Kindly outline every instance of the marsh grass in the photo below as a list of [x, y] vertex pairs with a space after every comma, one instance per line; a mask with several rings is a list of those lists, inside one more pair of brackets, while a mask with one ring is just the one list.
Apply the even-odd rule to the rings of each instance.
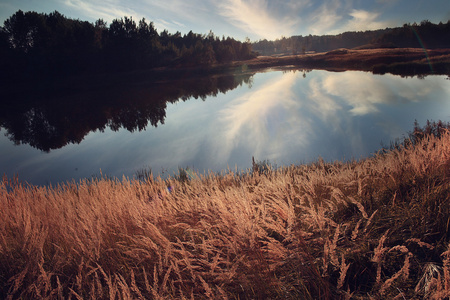
[[443, 129], [439, 136], [426, 134], [412, 144], [397, 147], [361, 161], [326, 163], [322, 160], [306, 165], [283, 167], [256, 172], [197, 175], [185, 180], [178, 178], [161, 179], [148, 176], [141, 180], [99, 178], [49, 187], [30, 186], [5, 177], [0, 184], [0, 298], [9, 299], [295, 299], [406, 299], [417, 298], [444, 299], [450, 297], [450, 133]]

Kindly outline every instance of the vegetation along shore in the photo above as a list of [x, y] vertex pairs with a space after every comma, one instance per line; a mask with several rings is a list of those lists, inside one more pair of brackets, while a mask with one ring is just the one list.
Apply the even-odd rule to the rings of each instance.
[[375, 49], [338, 49], [322, 53], [292, 55], [280, 56], [259, 56], [256, 58], [245, 62], [249, 69], [254, 69], [283, 66], [299, 67], [313, 69], [321, 69], [331, 71], [340, 71], [353, 70], [368, 71], [378, 74], [390, 73], [398, 75], [404, 75], [408, 76], [434, 74], [450, 75], [450, 49], [442, 49], [426, 50], [419, 48], [395, 48], [391, 49], [381, 48]]
[[191, 176], [190, 181], [181, 178], [134, 180], [95, 179], [49, 187], [30, 186], [4, 177], [0, 186], [0, 296], [5, 299], [45, 298], [148, 299], [325, 299], [336, 298], [377, 299], [448, 298], [450, 294], [450, 141], [449, 124], [429, 122], [424, 128], [416, 127], [408, 139], [361, 161], [327, 163], [320, 160], [315, 163], [273, 169], [255, 162], [253, 170], [239, 174], [229, 173]]

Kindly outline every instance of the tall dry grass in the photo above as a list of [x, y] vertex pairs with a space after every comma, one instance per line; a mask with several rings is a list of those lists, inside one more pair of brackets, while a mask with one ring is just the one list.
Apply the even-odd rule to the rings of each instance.
[[447, 130], [438, 137], [426, 135], [413, 146], [400, 147], [361, 161], [326, 163], [321, 161], [311, 164], [241, 174], [199, 175], [189, 181], [152, 179], [146, 181], [99, 179], [50, 187], [35, 187], [5, 177], [0, 185], [0, 298], [11, 299], [327, 299], [404, 299], [419, 298], [442, 299], [450, 297], [450, 134]]

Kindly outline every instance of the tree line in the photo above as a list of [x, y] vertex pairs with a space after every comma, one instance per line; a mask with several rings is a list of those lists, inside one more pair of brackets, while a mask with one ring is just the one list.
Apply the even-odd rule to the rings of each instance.
[[405, 24], [401, 27], [376, 30], [353, 32], [346, 32], [336, 35], [329, 35], [315, 36], [317, 35], [284, 37], [273, 41], [263, 40], [253, 43], [253, 50], [263, 55], [284, 54], [304, 54], [311, 51], [318, 52], [325, 52], [340, 48], [392, 48], [401, 47], [418, 48], [424, 47], [429, 49], [444, 48], [450, 48], [450, 19], [445, 25], [441, 22], [435, 25], [426, 19], [419, 24], [415, 23], [411, 24]]
[[3, 80], [22, 78], [29, 79], [45, 76], [62, 76], [88, 72], [121, 71], [170, 66], [208, 66], [218, 63], [225, 63], [237, 60], [245, 60], [255, 56], [249, 41], [241, 42], [229, 37], [220, 39], [211, 32], [207, 34], [196, 34], [191, 31], [183, 35], [179, 32], [172, 34], [165, 30], [159, 33], [152, 22], [148, 23], [144, 18], [136, 23], [131, 16], [113, 20], [109, 25], [100, 18], [94, 23], [68, 18], [56, 11], [49, 14], [33, 12], [24, 12], [19, 10], [4, 22], [4, 26], [0, 28], [0, 74]]

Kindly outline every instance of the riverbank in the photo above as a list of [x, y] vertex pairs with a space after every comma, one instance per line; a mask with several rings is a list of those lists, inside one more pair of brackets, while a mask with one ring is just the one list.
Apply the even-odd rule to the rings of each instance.
[[320, 160], [313, 164], [292, 166], [276, 169], [255, 162], [252, 170], [241, 174], [228, 173], [191, 176], [187, 178], [132, 180], [96, 179], [50, 187], [29, 186], [4, 177], [0, 185], [0, 298], [124, 298], [273, 299], [333, 299], [340, 298], [381, 299], [444, 298], [450, 296], [450, 233], [449, 229], [450, 201], [450, 133], [440, 125], [433, 124], [422, 130], [416, 130], [411, 141], [360, 161], [326, 163]]
[[243, 62], [235, 62], [234, 65], [241, 65], [245, 64], [250, 70], [254, 70], [271, 67], [288, 66], [307, 69], [318, 69], [332, 71], [341, 71], [352, 70], [369, 71], [378, 74], [390, 73], [398, 75], [409, 75], [407, 76], [436, 74], [445, 75], [450, 75], [450, 49], [440, 49], [426, 50], [418, 48], [384, 48], [382, 49], [363, 49], [359, 50], [351, 49], [339, 49], [328, 52], [302, 55], [272, 56], [260, 56], [254, 59]]
[[210, 76], [225, 73], [233, 74], [250, 73], [255, 73], [269, 68], [286, 67], [298, 69], [337, 71], [365, 71], [380, 74], [390, 73], [395, 75], [408, 76], [443, 75], [450, 75], [450, 49], [434, 49], [426, 50], [419, 48], [379, 48], [377, 49], [339, 49], [327, 52], [298, 55], [259, 56], [251, 60], [235, 61], [231, 63], [192, 67], [184, 67], [175, 65], [156, 69], [136, 71], [131, 73], [143, 77], [151, 78], [153, 80], [170, 80], [174, 78]]

